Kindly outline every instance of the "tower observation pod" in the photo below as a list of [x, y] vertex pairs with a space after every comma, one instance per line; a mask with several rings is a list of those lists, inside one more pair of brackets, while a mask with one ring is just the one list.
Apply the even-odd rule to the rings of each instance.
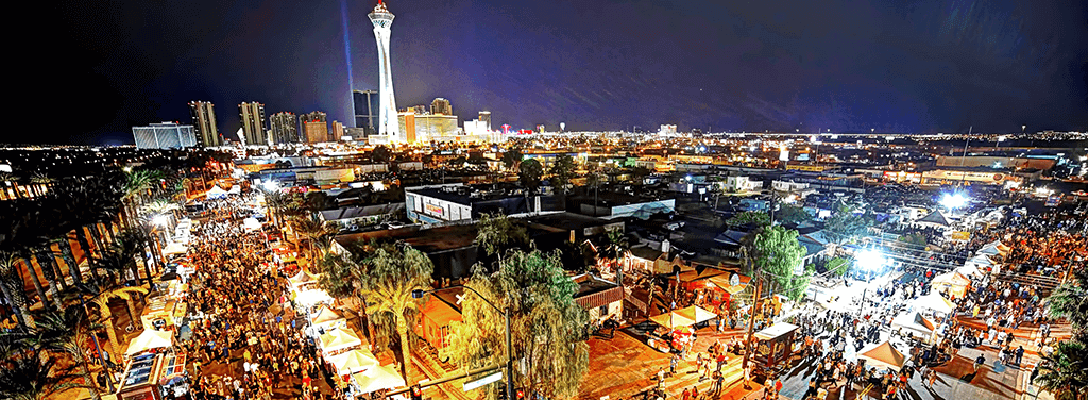
[[392, 138], [398, 135], [398, 125], [394, 92], [391, 74], [390, 43], [391, 25], [394, 18], [393, 14], [389, 12], [384, 1], [380, 0], [369, 17], [373, 24], [377, 46], [379, 69], [379, 124], [378, 131], [379, 135], [387, 135], [390, 142], [397, 141]]

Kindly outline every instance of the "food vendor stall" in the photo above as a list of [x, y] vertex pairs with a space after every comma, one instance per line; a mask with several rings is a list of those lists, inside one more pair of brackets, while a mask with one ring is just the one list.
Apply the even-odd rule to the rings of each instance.
[[752, 355], [753, 371], [757, 374], [769, 377], [773, 377], [782, 364], [788, 361], [794, 350], [795, 334], [798, 327], [789, 323], [779, 322], [753, 335], [753, 345], [755, 349]]
[[165, 395], [168, 390], [173, 391], [174, 395], [187, 392], [188, 386], [185, 369], [186, 359], [185, 354], [170, 353], [144, 353], [134, 356], [125, 369], [117, 394], [117, 400], [160, 400], [169, 396]]

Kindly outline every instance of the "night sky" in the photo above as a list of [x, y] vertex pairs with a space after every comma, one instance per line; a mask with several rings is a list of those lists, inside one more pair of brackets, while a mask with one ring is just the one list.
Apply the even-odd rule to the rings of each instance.
[[[967, 132], [1018, 132], [1023, 123], [1031, 130], [1088, 130], [1088, 1], [890, 1], [878, 3], [842, 0], [748, 1], [631, 1], [391, 0], [389, 8], [394, 15], [391, 46], [398, 108], [446, 97], [463, 120], [473, 118], [478, 110], [492, 110], [495, 128], [505, 122], [522, 129], [544, 123], [552, 130], [563, 120], [568, 130], [655, 129], [662, 123], [678, 123], [680, 130], [745, 131], [801, 131]], [[340, 0], [69, 1], [40, 10], [48, 16], [52, 42], [30, 54], [52, 74], [28, 96], [34, 102], [54, 101], [60, 92], [73, 104], [62, 125], [18, 140], [54, 144], [131, 144], [131, 126], [166, 120], [190, 121], [186, 103], [192, 99], [215, 102], [220, 131], [232, 138], [239, 127], [237, 104], [242, 101], [263, 101], [269, 115], [283, 110], [299, 114], [319, 109], [352, 127], [345, 37], [349, 38], [355, 89], [373, 88], [377, 80], [376, 49], [368, 14], [376, 1], [347, 0], [347, 35], [342, 26]]]

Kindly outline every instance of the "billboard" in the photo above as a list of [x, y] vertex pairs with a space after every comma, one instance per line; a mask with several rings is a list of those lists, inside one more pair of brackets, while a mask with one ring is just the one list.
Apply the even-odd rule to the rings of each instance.
[[425, 204], [425, 209], [427, 213], [438, 216], [444, 216], [444, 210], [441, 206], [430, 204]]

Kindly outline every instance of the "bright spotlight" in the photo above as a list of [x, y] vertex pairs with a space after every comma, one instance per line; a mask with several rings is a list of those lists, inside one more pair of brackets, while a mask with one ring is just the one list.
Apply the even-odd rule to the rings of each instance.
[[961, 194], [957, 194], [951, 195], [945, 194], [941, 199], [940, 203], [948, 208], [952, 209], [964, 206], [967, 202], [967, 198]]
[[885, 258], [881, 252], [875, 249], [869, 248], [857, 253], [855, 257], [856, 264], [868, 270], [874, 270], [883, 265], [885, 261]]

